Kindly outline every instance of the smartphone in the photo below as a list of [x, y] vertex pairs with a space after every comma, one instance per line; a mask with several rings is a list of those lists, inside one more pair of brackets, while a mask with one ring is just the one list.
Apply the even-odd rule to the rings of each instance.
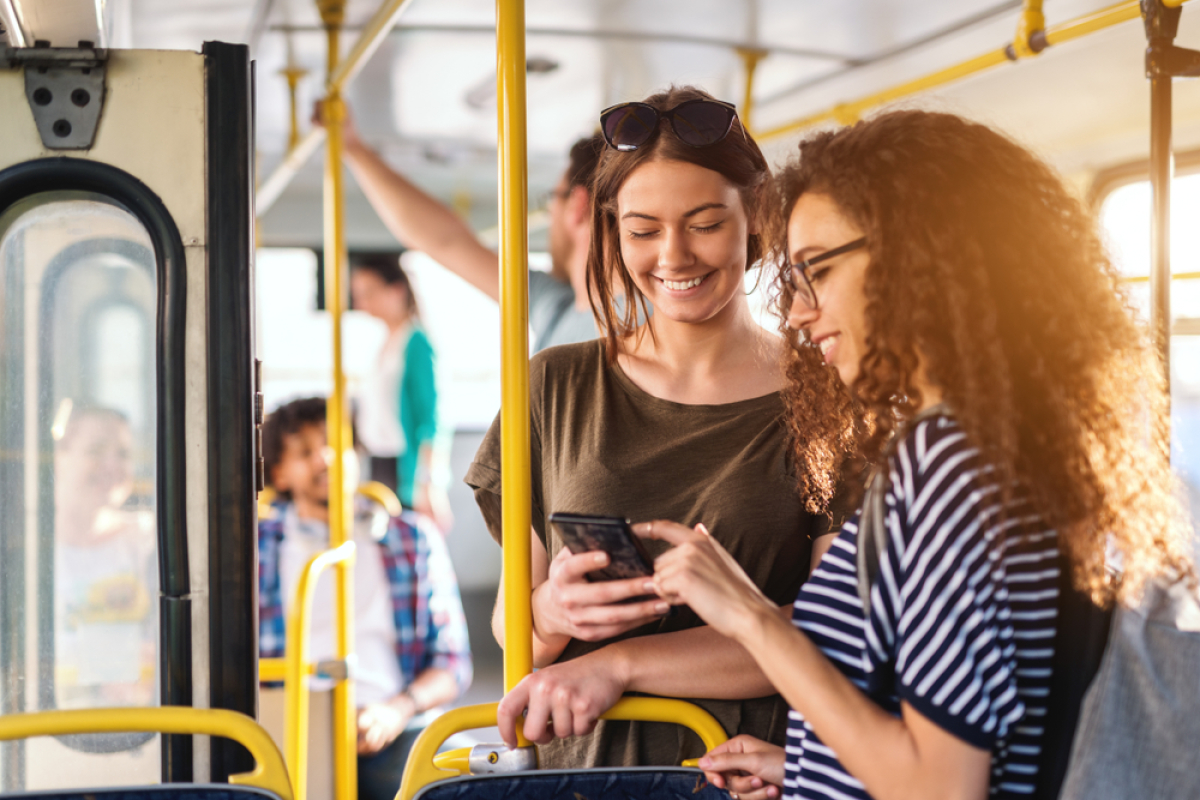
[[559, 534], [568, 549], [575, 554], [591, 551], [604, 551], [610, 555], [610, 563], [606, 567], [585, 574], [589, 582], [644, 577], [653, 575], [653, 563], [640, 540], [631, 530], [629, 521], [624, 518], [556, 512], [550, 515], [549, 520]]

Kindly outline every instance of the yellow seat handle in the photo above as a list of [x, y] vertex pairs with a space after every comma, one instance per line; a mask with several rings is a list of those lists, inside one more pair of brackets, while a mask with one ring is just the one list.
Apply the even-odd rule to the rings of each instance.
[[358, 485], [357, 493], [381, 505], [391, 517], [400, 516], [403, 510], [401, 502], [395, 493], [386, 485], [377, 481], [369, 481]]
[[229, 776], [230, 783], [257, 787], [273, 793], [283, 800], [292, 800], [293, 794], [282, 756], [267, 732], [250, 717], [230, 710], [169, 706], [136, 708], [102, 708], [79, 710], [63, 710], [4, 715], [0, 717], [0, 740], [23, 739], [36, 736], [52, 736], [70, 734], [127, 732], [149, 732], [219, 736], [234, 740], [246, 747], [255, 759], [256, 766], [253, 771]]
[[453, 750], [438, 754], [433, 759], [433, 763], [435, 767], [441, 770], [455, 770], [461, 774], [466, 774], [469, 770], [469, 765], [471, 748], [460, 748]]
[[[419, 735], [410, 752], [397, 800], [409, 800], [430, 783], [463, 774], [467, 771], [469, 750], [456, 750], [436, 756], [438, 748], [452, 735], [464, 731], [496, 725], [498, 702], [452, 709], [436, 719]], [[601, 719], [664, 722], [683, 725], [694, 731], [701, 739], [707, 752], [727, 740], [727, 734], [714, 717], [699, 706], [682, 700], [651, 697], [624, 697], [602, 715]], [[688, 759], [681, 766], [696, 767], [697, 759]]]
[[[398, 516], [403, 512], [403, 507], [397, 495], [385, 484], [375, 481], [369, 481], [361, 484], [356, 488], [357, 493], [377, 503], [385, 509], [389, 516]], [[258, 493], [258, 514], [260, 519], [267, 519], [273, 514], [271, 507], [277, 496], [273, 488], [268, 486]]]

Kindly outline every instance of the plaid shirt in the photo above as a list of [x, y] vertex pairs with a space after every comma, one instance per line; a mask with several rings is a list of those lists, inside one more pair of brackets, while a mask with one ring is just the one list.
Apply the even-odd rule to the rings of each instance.
[[[423, 671], [432, 667], [445, 669], [455, 677], [461, 693], [471, 683], [473, 668], [466, 626], [456, 579], [445, 545], [439, 533], [424, 533], [414, 514], [407, 513], [392, 519], [378, 547], [390, 587], [396, 634], [396, 651], [404, 686], [408, 685]], [[260, 656], [264, 658], [283, 657], [285, 645], [285, 613], [282, 598], [279, 562], [284, 533], [283, 520], [287, 504], [277, 504], [271, 517], [259, 521], [259, 582]]]

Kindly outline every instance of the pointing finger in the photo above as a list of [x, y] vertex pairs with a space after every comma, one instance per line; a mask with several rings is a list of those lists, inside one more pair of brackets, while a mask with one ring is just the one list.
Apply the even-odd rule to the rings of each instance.
[[672, 545], [678, 545], [690, 541], [694, 541], [706, 535], [691, 528], [674, 522], [662, 520], [649, 521], [632, 526], [633, 531], [638, 535], [644, 538], [654, 539], [667, 542]]

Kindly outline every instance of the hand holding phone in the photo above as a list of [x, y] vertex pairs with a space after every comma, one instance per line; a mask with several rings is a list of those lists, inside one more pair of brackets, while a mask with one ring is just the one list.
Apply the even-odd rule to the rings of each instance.
[[[549, 562], [547, 579], [535, 588], [533, 598], [535, 639], [548, 645], [556, 644], [559, 649], [550, 656], [555, 658], [570, 638], [591, 642], [602, 641], [655, 621], [670, 613], [670, 606], [655, 595], [649, 580], [653, 574], [653, 562], [631, 530], [627, 521], [621, 518], [574, 514], [554, 513], [550, 518], [551, 525], [566, 546]], [[604, 566], [595, 568], [597, 551], [605, 554]], [[540, 652], [535, 642], [535, 663]]]
[[603, 551], [609, 555], [610, 561], [606, 567], [587, 573], [586, 578], [591, 582], [653, 576], [653, 563], [639, 538], [633, 534], [628, 520], [618, 517], [613, 517], [556, 512], [551, 514], [549, 519], [568, 549], [575, 554], [593, 551]]

